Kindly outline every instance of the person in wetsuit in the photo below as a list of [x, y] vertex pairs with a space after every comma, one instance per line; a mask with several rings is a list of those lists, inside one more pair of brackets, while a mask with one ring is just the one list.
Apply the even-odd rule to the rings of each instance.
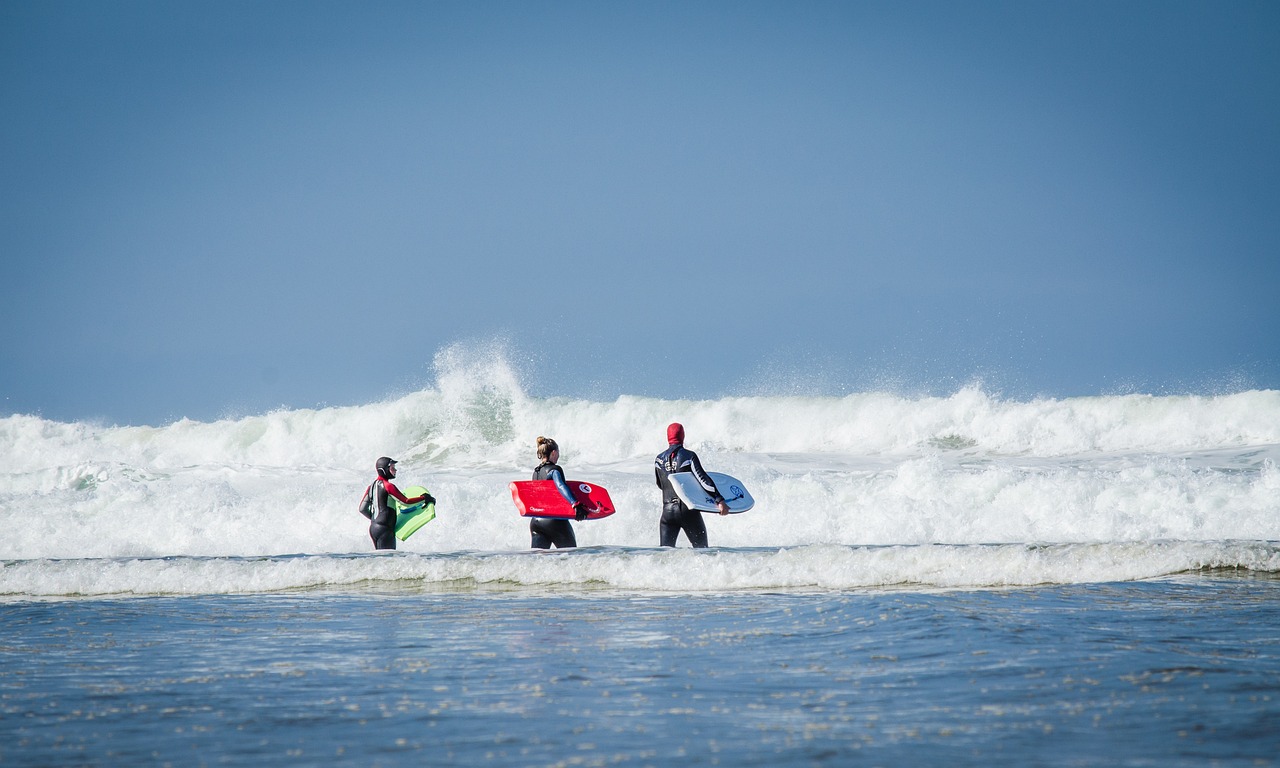
[[429, 494], [408, 499], [391, 481], [396, 475], [396, 460], [384, 456], [379, 458], [376, 463], [377, 477], [367, 489], [359, 507], [360, 514], [371, 520], [369, 533], [376, 550], [396, 550], [396, 540], [394, 533], [397, 520], [397, 512], [388, 500], [392, 496], [403, 504], [409, 505], [421, 502], [434, 503], [435, 499]]
[[[553, 480], [561, 495], [574, 507], [576, 520], [581, 521], [586, 519], [587, 511], [582, 503], [575, 498], [566, 483], [562, 469], [558, 464], [559, 452], [557, 443], [551, 438], [541, 436], [537, 438], [537, 456], [541, 462], [534, 470], [532, 480]], [[571, 523], [568, 519], [535, 517], [530, 520], [531, 547], [536, 549], [565, 548], [576, 547], [576, 537]]]
[[663, 496], [663, 510], [660, 522], [660, 547], [675, 547], [679, 532], [683, 531], [694, 548], [704, 548], [708, 546], [707, 532], [701, 511], [690, 509], [677, 495], [668, 476], [677, 472], [691, 472], [702, 487], [716, 502], [720, 515], [729, 514], [729, 509], [714, 483], [704, 470], [696, 454], [684, 447], [684, 427], [678, 423], [671, 423], [667, 430], [669, 448], [657, 456], [655, 462], [655, 478]]

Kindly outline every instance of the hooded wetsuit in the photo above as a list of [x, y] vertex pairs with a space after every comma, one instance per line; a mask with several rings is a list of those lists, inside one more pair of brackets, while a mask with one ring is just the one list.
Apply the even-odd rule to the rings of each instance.
[[679, 472], [691, 472], [702, 488], [716, 501], [723, 500], [714, 483], [703, 469], [696, 454], [675, 442], [665, 451], [657, 456], [655, 462], [655, 475], [657, 484], [663, 491], [663, 511], [660, 523], [660, 545], [664, 547], [674, 547], [680, 531], [684, 531], [692, 546], [696, 548], [708, 547], [706, 527], [700, 511], [690, 509], [676, 493], [667, 475]]
[[[550, 549], [553, 545], [557, 548], [576, 548], [576, 537], [569, 519], [533, 517], [530, 523], [531, 547], [537, 549]], [[578, 503], [565, 482], [563, 471], [558, 465], [547, 462], [538, 466], [533, 473], [532, 480], [552, 480], [561, 494], [571, 505]]]
[[[389, 479], [378, 477], [366, 491], [366, 497], [369, 497], [369, 512], [366, 516], [371, 518], [369, 532], [376, 550], [396, 549], [396, 540], [394, 534], [397, 518], [397, 511], [389, 504], [389, 497], [393, 497], [407, 505], [411, 502]], [[361, 510], [363, 515], [365, 507], [362, 502]]]

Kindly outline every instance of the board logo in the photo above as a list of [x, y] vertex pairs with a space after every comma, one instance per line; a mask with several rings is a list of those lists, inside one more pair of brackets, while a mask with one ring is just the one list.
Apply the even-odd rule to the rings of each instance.
[[593, 490], [591, 486], [584, 483], [580, 483], [579, 490], [585, 494], [591, 494]]

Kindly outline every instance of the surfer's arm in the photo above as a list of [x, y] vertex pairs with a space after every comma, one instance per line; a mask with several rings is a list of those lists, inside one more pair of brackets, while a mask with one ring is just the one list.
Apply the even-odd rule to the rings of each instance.
[[549, 475], [549, 479], [553, 481], [561, 495], [567, 500], [569, 504], [575, 506], [579, 503], [568, 487], [562, 474], [558, 469], [552, 469]]
[[691, 452], [690, 469], [701, 487], [711, 496], [712, 500], [718, 503], [723, 502], [723, 498], [716, 487], [714, 482], [705, 471], [701, 465], [698, 457]]
[[436, 500], [428, 493], [409, 499], [397, 488], [390, 481], [384, 483], [388, 493], [404, 504], [409, 505], [417, 504], [423, 502], [433, 502]]
[[394, 484], [389, 481], [384, 481], [383, 485], [389, 495], [391, 495], [402, 503], [407, 504], [412, 504], [404, 495]]

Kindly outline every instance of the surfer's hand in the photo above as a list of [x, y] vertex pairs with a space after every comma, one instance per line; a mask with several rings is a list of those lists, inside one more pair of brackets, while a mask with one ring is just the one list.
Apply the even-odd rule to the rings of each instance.
[[582, 502], [574, 503], [575, 517], [576, 521], [582, 521], [586, 519], [589, 513]]
[[436, 499], [429, 494], [423, 494], [421, 501], [425, 504], [432, 504], [436, 503]]
[[730, 512], [729, 508], [726, 502], [723, 499], [717, 502], [717, 507], [719, 511], [719, 514], [723, 516], [729, 514]]

